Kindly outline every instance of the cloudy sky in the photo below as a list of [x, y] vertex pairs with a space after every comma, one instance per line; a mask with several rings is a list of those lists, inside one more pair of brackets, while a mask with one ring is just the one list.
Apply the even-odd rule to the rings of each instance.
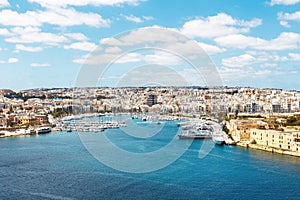
[[[174, 0], [170, 1], [156, 0], [51, 0], [26, 0], [22, 1], [12, 0], [0, 0], [0, 88], [20, 89], [42, 87], [73, 87], [78, 74], [90, 52], [100, 47], [110, 38], [121, 33], [145, 27], [160, 27], [177, 32], [196, 42], [204, 49], [211, 59], [222, 79], [223, 85], [236, 86], [269, 87], [300, 90], [300, 0], [185, 0]], [[122, 64], [131, 64], [142, 60], [151, 66], [151, 62], [161, 60], [162, 64], [168, 63], [172, 65], [178, 59], [161, 52], [152, 52], [151, 55], [132, 53], [124, 59], [118, 62], [117, 67], [122, 68]], [[114, 53], [119, 50], [117, 46], [110, 46], [105, 52]], [[133, 40], [139, 40], [148, 35], [136, 35]], [[116, 70], [111, 72], [110, 77], [115, 78], [120, 74], [113, 75]]]

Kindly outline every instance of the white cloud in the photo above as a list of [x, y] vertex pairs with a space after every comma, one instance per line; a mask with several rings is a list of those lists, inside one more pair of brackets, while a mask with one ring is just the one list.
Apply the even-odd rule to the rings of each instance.
[[6, 61], [0, 60], [0, 64], [4, 64], [5, 62]]
[[8, 36], [10, 34], [8, 30], [9, 29], [4, 28], [0, 28], [0, 35], [4, 36]]
[[[95, 59], [87, 60], [88, 64], [92, 64], [101, 63], [105, 61], [112, 62], [109, 58], [113, 58], [112, 54], [117, 53], [126, 52], [130, 49], [143, 49], [148, 50], [152, 48], [167, 50], [163, 52], [170, 52], [169, 56], [164, 55], [159, 53], [151, 54], [142, 59], [143, 62], [153, 61], [158, 60], [154, 63], [157, 64], [166, 63], [171, 65], [181, 63], [177, 61], [179, 57], [182, 59], [180, 60], [188, 60], [191, 62], [197, 63], [199, 57], [209, 60], [207, 56], [202, 49], [204, 49], [210, 54], [225, 52], [227, 49], [215, 46], [202, 43], [200, 45], [195, 41], [189, 39], [175, 31], [172, 31], [167, 28], [147, 27], [140, 29], [131, 31], [117, 38], [105, 38], [100, 41], [100, 44], [104, 46], [104, 53], [101, 55], [91, 55]], [[82, 59], [80, 60], [76, 59], [76, 62], [80, 62], [84, 60]], [[116, 48], [111, 52], [111, 47]], [[202, 48], [198, 47], [202, 44]], [[114, 52], [115, 49], [118, 52]]]
[[254, 63], [256, 59], [252, 55], [246, 54], [244, 54], [239, 56], [223, 59], [222, 60], [222, 65], [226, 66], [227, 67], [239, 67], [237, 68], [250, 65]]
[[240, 49], [250, 48], [260, 50], [288, 50], [295, 49], [299, 48], [300, 34], [291, 32], [282, 32], [277, 38], [270, 40], [266, 40], [256, 37], [247, 36], [240, 34], [230, 35], [222, 37], [216, 38], [215, 41], [216, 42], [220, 45], [226, 47], [228, 47]]
[[[280, 62], [285, 62], [291, 60], [297, 61], [300, 60], [300, 54], [291, 53], [286, 56], [280, 56], [273, 52], [272, 53], [267, 51], [248, 51], [244, 54], [237, 56], [222, 59], [222, 69], [226, 72], [225, 74], [230, 71], [233, 71], [233, 73], [240, 71], [244, 74], [247, 72], [258, 75], [267, 75], [272, 70], [277, 70], [278, 74], [280, 70]], [[259, 67], [261, 68], [256, 68]]]
[[48, 23], [54, 25], [63, 26], [68, 26], [85, 25], [99, 28], [100, 27], [108, 27], [111, 21], [103, 19], [99, 14], [93, 13], [89, 13], [79, 12], [72, 8], [64, 9], [58, 8], [54, 10], [40, 11], [39, 11], [35, 14], [34, 18], [39, 18], [42, 23]]
[[204, 43], [198, 42], [199, 45], [205, 50], [208, 55], [211, 55], [225, 52], [226, 50], [225, 48], [221, 48], [213, 45], [209, 45]]
[[300, 2], [300, 0], [271, 0], [271, 2], [269, 3], [271, 6], [278, 5], [292, 5], [296, 4]]
[[77, 63], [81, 63], [84, 61], [87, 63], [91, 62], [92, 63], [103, 63], [107, 62], [108, 63], [113, 61], [114, 63], [118, 64], [131, 63], [142, 62], [146, 64], [170, 65], [178, 65], [182, 63], [183, 61], [181, 57], [172, 54], [167, 52], [155, 51], [153, 53], [143, 54], [133, 52], [122, 55], [120, 57], [116, 57], [119, 55], [111, 54], [106, 54], [94, 55], [88, 58], [88, 60], [85, 60], [87, 57], [85, 56], [80, 59], [77, 59], [73, 61]]
[[[105, 43], [105, 44], [114, 45], [124, 45], [122, 46], [131, 45], [144, 45], [145, 43], [148, 45], [152, 43], [154, 44], [160, 41], [160, 45], [164, 43], [170, 43], [179, 41], [181, 39], [178, 37], [178, 33], [175, 33], [169, 32], [167, 28], [147, 27], [139, 29], [131, 31], [127, 34], [119, 38], [119, 40], [114, 38], [110, 39], [105, 39], [101, 41]], [[169, 34], [163, 34], [165, 30]]]
[[47, 67], [52, 66], [48, 63], [31, 63], [30, 66], [33, 67]]
[[219, 45], [227, 47], [235, 48], [239, 49], [243, 49], [248, 47], [259, 46], [263, 43], [264, 43], [264, 40], [260, 38], [258, 38], [247, 36], [240, 34], [232, 34], [234, 35], [230, 35], [216, 38], [215, 40]]
[[284, 62], [289, 60], [290, 59], [286, 56], [281, 56], [276, 53], [277, 52], [261, 51], [247, 51], [247, 54], [249, 54], [255, 57], [257, 62], [265, 62], [274, 61], [278, 63], [279, 62]]
[[290, 26], [288, 22], [286, 21], [300, 21], [300, 11], [296, 11], [298, 12], [291, 13], [287, 13], [279, 12], [278, 15], [278, 20], [280, 20], [280, 24], [285, 27], [289, 28]]
[[289, 53], [288, 55], [290, 60], [299, 61], [300, 61], [300, 54], [294, 53]]
[[17, 58], [9, 58], [8, 61], [8, 63], [16, 63], [20, 60]]
[[273, 71], [269, 70], [257, 70], [256, 72], [255, 70], [255, 75], [260, 76], [271, 75], [269, 74], [275, 73]]
[[260, 66], [262, 67], [273, 68], [277, 68], [278, 66], [278, 64], [276, 63], [264, 63]]
[[108, 6], [118, 6], [123, 4], [138, 5], [139, 1], [140, 0], [86, 0], [82, 1], [76, 0], [63, 0], [65, 1], [59, 0], [53, 0], [49, 1], [41, 0], [29, 0], [27, 1], [37, 3], [44, 7], [58, 7], [77, 6], [84, 6], [88, 5], [99, 6], [103, 5]]
[[279, 20], [290, 21], [300, 21], [300, 11], [296, 11], [298, 12], [290, 13], [285, 13], [279, 12], [278, 14], [278, 18]]
[[97, 46], [96, 44], [88, 42], [75, 42], [77, 43], [73, 43], [69, 45], [64, 45], [64, 49], [72, 49], [86, 51], [90, 51], [94, 50]]
[[134, 22], [139, 23], [149, 20], [151, 20], [154, 18], [151, 16], [146, 16], [138, 17], [131, 14], [132, 15], [127, 16], [129, 15], [121, 15], [124, 16], [126, 20]]
[[0, 0], [0, 9], [2, 7], [6, 7], [10, 6], [9, 2], [6, 0]]
[[219, 68], [218, 71], [222, 79], [226, 84], [226, 82], [230, 82], [239, 80], [243, 80], [244, 78], [248, 77], [248, 70], [247, 68], [247, 72], [245, 68], [237, 68], [225, 67], [223, 66]]
[[52, 34], [54, 33], [41, 32], [41, 29], [34, 27], [28, 27], [24, 28], [20, 27], [16, 27], [11, 29], [11, 36], [5, 39], [6, 42], [15, 43], [44, 43], [50, 45], [56, 45], [59, 43], [66, 42], [70, 41], [67, 38], [62, 35]]
[[72, 60], [72, 62], [79, 64], [85, 64], [85, 63], [89, 57], [89, 54], [85, 54], [87, 55], [84, 55], [78, 58]]
[[143, 57], [141, 54], [135, 53], [129, 53], [127, 54], [126, 54], [117, 59], [115, 62], [116, 63], [120, 64], [129, 63], [142, 61]]
[[133, 15], [127, 16], [126, 15], [124, 16], [126, 20], [131, 21], [138, 23], [140, 23], [144, 21], [140, 18]]
[[[279, 69], [257, 69], [250, 67], [236, 68], [226, 67], [222, 66], [218, 71], [222, 79], [225, 83], [244, 84], [252, 84], [250, 85], [256, 84], [252, 81], [255, 81], [258, 77], [263, 78], [264, 81], [269, 75], [275, 76], [280, 75], [287, 73]], [[291, 72], [287, 72], [289, 73], [291, 73]]]
[[16, 50], [22, 51], [35, 52], [39, 52], [43, 50], [43, 48], [41, 47], [37, 47], [25, 46], [21, 44], [17, 44], [16, 46]]
[[92, 64], [106, 63], [110, 63], [112, 62], [118, 64], [130, 63], [143, 62], [144, 64], [148, 64], [169, 65], [178, 65], [182, 63], [183, 61], [181, 57], [165, 52], [160, 52], [162, 51], [156, 52], [147, 54], [142, 54], [134, 52], [125, 54], [120, 56], [116, 54], [103, 53], [91, 55], [85, 55], [80, 58], [76, 59], [73, 60], [74, 63], [83, 64], [89, 64], [94, 65]]
[[113, 53], [111, 54], [117, 53], [121, 53], [122, 51], [122, 49], [116, 46], [117, 47], [109, 47], [105, 49], [105, 53]]
[[68, 34], [63, 34], [66, 36], [72, 39], [80, 41], [87, 41], [88, 39], [84, 34], [80, 33], [66, 33]]
[[184, 34], [190, 37], [212, 38], [231, 34], [244, 33], [250, 32], [250, 28], [256, 27], [262, 24], [262, 20], [260, 19], [255, 18], [250, 21], [239, 20], [235, 19], [229, 15], [224, 13], [220, 13], [215, 16], [210, 16], [206, 18], [202, 18], [189, 21], [184, 24], [180, 31]]
[[142, 16], [143, 19], [147, 21], [149, 20], [153, 20], [154, 18], [151, 16]]
[[290, 28], [291, 27], [288, 23], [287, 21], [280, 21], [280, 25], [284, 26], [282, 27]]
[[34, 17], [35, 13], [36, 12], [30, 11], [25, 12], [27, 13], [23, 13], [19, 14], [18, 12], [10, 10], [4, 10], [0, 11], [0, 23], [1, 25], [10, 26], [40, 26], [41, 24], [41, 23], [38, 18], [36, 18]]
[[154, 52], [154, 54], [145, 55], [144, 61], [148, 63], [162, 65], [178, 65], [183, 63], [183, 62], [182, 58], [173, 54], [165, 52], [160, 52]]
[[0, 24], [7, 26], [25, 26], [23, 27], [32, 26], [40, 26], [44, 23], [48, 23], [48, 24], [61, 26], [65, 27], [66, 26], [70, 26], [85, 25], [99, 28], [100, 27], [107, 27], [110, 25], [110, 21], [102, 18], [99, 14], [93, 13], [89, 13], [79, 12], [72, 8], [66, 8], [68, 9], [60, 8], [54, 9], [48, 9], [45, 11], [28, 11], [24, 13], [19, 13], [15, 11], [9, 10], [4, 10], [0, 11]]

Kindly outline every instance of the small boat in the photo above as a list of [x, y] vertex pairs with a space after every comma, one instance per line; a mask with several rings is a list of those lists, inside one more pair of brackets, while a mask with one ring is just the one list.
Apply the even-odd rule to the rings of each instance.
[[26, 134], [31, 135], [36, 133], [36, 131], [32, 129], [27, 129], [25, 132]]
[[226, 145], [236, 145], [237, 143], [237, 142], [231, 139], [226, 139], [225, 142]]
[[132, 115], [131, 118], [133, 119], [137, 119], [139, 117], [136, 115]]
[[184, 121], [186, 122], [178, 122], [177, 125], [178, 127], [183, 126], [189, 125], [191, 123]]
[[212, 138], [213, 142], [218, 145], [222, 145], [225, 144], [225, 141], [223, 136], [221, 135], [213, 135]]

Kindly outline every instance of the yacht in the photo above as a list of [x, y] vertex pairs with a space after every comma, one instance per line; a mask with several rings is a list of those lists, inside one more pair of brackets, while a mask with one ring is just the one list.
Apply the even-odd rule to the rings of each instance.
[[39, 127], [41, 128], [37, 128], [36, 131], [37, 134], [42, 134], [51, 132], [51, 127]]

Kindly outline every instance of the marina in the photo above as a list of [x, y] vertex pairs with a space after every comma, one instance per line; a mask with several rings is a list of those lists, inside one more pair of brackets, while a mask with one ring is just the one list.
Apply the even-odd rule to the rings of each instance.
[[[216, 139], [216, 130], [221, 129], [215, 127], [221, 126], [213, 121], [202, 120], [198, 119], [190, 118], [185, 118], [174, 116], [168, 116], [149, 114], [151, 115], [139, 114], [130, 115], [126, 114], [111, 115], [99, 114], [81, 114], [79, 115], [73, 115], [64, 117], [60, 119], [56, 119], [55, 122], [56, 123], [54, 127], [47, 126], [27, 129], [22, 129], [11, 132], [9, 131], [0, 131], [0, 137], [9, 137], [48, 133], [58, 131], [72, 132], [93, 133], [99, 133], [103, 132], [107, 129], [117, 129], [121, 127], [126, 127], [127, 125], [126, 121], [131, 120], [135, 123], [139, 124], [143, 123], [160, 125], [169, 122], [174, 122], [178, 126], [180, 131], [177, 135], [178, 139], [187, 139], [191, 140], [196, 139], [211, 139], [217, 144], [221, 144], [225, 143], [226, 133], [224, 136], [219, 134]], [[233, 141], [226, 140], [226, 144], [234, 144]]]

